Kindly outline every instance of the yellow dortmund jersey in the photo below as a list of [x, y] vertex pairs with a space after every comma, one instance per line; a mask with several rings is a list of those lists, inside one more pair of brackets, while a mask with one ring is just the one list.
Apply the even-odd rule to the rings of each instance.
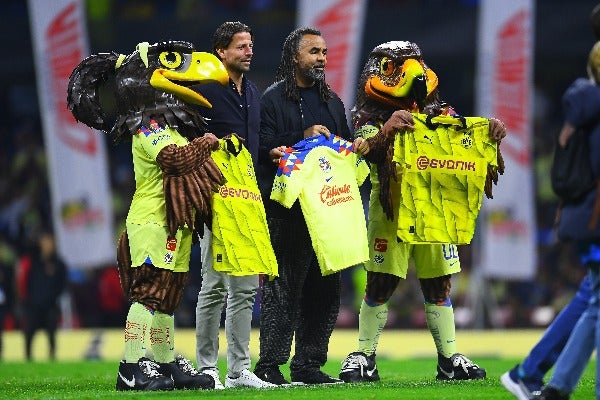
[[213, 196], [212, 246], [213, 256], [213, 268], [218, 271], [237, 276], [263, 274], [278, 276], [278, 266], [271, 242], [266, 220], [266, 215], [261, 195], [258, 188], [251, 155], [235, 135], [228, 138], [219, 140], [219, 149], [212, 153], [212, 157], [226, 179], [226, 183]]
[[345, 140], [339, 136], [331, 135], [329, 140], [322, 135], [307, 138], [288, 148], [279, 165], [270, 198], [289, 208], [299, 199], [322, 274], [327, 275], [368, 260], [367, 236], [365, 218], [358, 186], [363, 183], [370, 171], [365, 161], [353, 151], [353, 143]]
[[127, 222], [140, 225], [150, 223], [166, 227], [167, 224], [162, 171], [156, 162], [157, 155], [166, 145], [175, 144], [182, 147], [188, 144], [188, 140], [179, 134], [176, 130], [169, 127], [161, 127], [152, 120], [149, 127], [141, 127], [137, 133], [132, 138], [132, 151], [136, 188], [127, 217]]
[[469, 244], [474, 233], [476, 220], [481, 206], [488, 165], [497, 166], [497, 142], [489, 137], [489, 120], [481, 117], [429, 116], [422, 114], [413, 114], [415, 125], [415, 132], [397, 135], [394, 147], [394, 160], [401, 175], [401, 201], [399, 207], [397, 236], [404, 242], [413, 243], [440, 243]]

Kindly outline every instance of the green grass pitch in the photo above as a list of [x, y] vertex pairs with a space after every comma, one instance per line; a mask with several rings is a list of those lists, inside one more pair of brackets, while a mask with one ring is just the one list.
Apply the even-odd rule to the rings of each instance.
[[[520, 360], [509, 358], [478, 358], [477, 362], [486, 368], [488, 375], [487, 379], [479, 381], [451, 382], [436, 382], [435, 377], [435, 359], [377, 359], [381, 382], [365, 384], [345, 384], [325, 386], [299, 386], [271, 389], [234, 389], [203, 391], [180, 390], [168, 392], [115, 392], [115, 383], [118, 363], [114, 361], [89, 361], [33, 362], [11, 361], [0, 364], [0, 399], [116, 399], [131, 398], [148, 399], [152, 398], [179, 399], [217, 398], [222, 399], [278, 399], [311, 400], [324, 399], [331, 400], [378, 399], [426, 400], [449, 399], [514, 399], [500, 384], [499, 376]], [[589, 364], [579, 385], [571, 399], [594, 399], [595, 371], [595, 360]], [[337, 376], [341, 360], [329, 360], [323, 370], [332, 375]], [[221, 360], [220, 370], [225, 372], [226, 368]], [[289, 377], [289, 370], [283, 368], [282, 372]]]

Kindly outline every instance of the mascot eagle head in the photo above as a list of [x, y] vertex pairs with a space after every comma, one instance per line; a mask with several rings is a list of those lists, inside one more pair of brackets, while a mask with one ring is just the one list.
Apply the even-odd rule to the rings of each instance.
[[[92, 55], [83, 60], [72, 72], [69, 81], [67, 97], [67, 104], [76, 119], [93, 128], [109, 132], [116, 142], [135, 134], [142, 125], [149, 126], [151, 120], [177, 129], [182, 135], [190, 140], [206, 132], [206, 122], [194, 107], [198, 105], [211, 108], [211, 103], [199, 93], [191, 89], [191, 86], [212, 82], [218, 82], [224, 85], [228, 83], [228, 75], [221, 61], [214, 54], [196, 51], [191, 43], [180, 41], [164, 41], [150, 45], [146, 42], [138, 44], [136, 50], [128, 55], [120, 55], [115, 52]], [[100, 101], [99, 88], [112, 77], [114, 78], [114, 94], [117, 115], [115, 124], [109, 123]]]
[[438, 79], [434, 71], [425, 65], [420, 48], [414, 43], [406, 41], [391, 41], [376, 46], [369, 55], [360, 77], [356, 98], [356, 104], [353, 110], [353, 121], [354, 125], [365, 119], [387, 120], [394, 111], [399, 109], [417, 112], [429, 112], [441, 106], [438, 96]]

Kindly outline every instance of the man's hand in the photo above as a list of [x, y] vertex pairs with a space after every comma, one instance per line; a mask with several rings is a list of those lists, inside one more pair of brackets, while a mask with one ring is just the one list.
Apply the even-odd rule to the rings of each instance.
[[305, 139], [309, 137], [320, 135], [323, 135], [329, 140], [331, 134], [327, 127], [326, 127], [322, 125], [314, 125], [304, 130], [303, 134]]
[[369, 153], [370, 149], [369, 142], [361, 137], [357, 137], [353, 142], [354, 152], [360, 155], [365, 155]]
[[499, 141], [506, 136], [507, 132], [505, 126], [503, 122], [495, 118], [490, 118], [489, 121], [489, 134], [491, 138], [496, 140]]
[[384, 124], [380, 131], [387, 136], [392, 136], [401, 131], [414, 131], [414, 122], [413, 117], [411, 113], [405, 110], [396, 110]]
[[575, 127], [569, 123], [565, 123], [562, 128], [559, 135], [559, 145], [563, 148], [565, 148], [569, 139], [573, 134], [575, 131]]
[[281, 146], [274, 148], [269, 151], [269, 155], [271, 159], [274, 164], [278, 165], [281, 159], [285, 153], [286, 146]]

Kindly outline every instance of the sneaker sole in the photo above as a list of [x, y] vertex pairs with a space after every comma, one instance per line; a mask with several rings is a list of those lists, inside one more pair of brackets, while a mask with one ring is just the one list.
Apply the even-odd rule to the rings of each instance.
[[267, 386], [268, 385], [250, 384], [244, 384], [240, 383], [240, 384], [226, 382], [225, 384], [225, 388], [238, 388], [236, 387], [245, 388], [266, 389], [270, 389], [277, 388], [279, 385], [272, 384]]
[[362, 376], [358, 374], [350, 374], [340, 373], [339, 376], [339, 380], [340, 378], [343, 382], [350, 383], [363, 383], [376, 382], [380, 381], [380, 378], [378, 374], [374, 374], [371, 376]]
[[519, 400], [530, 400], [530, 398], [527, 394], [523, 392], [522, 388], [510, 378], [509, 372], [505, 372], [501, 377], [500, 380], [505, 389], [515, 396]]

